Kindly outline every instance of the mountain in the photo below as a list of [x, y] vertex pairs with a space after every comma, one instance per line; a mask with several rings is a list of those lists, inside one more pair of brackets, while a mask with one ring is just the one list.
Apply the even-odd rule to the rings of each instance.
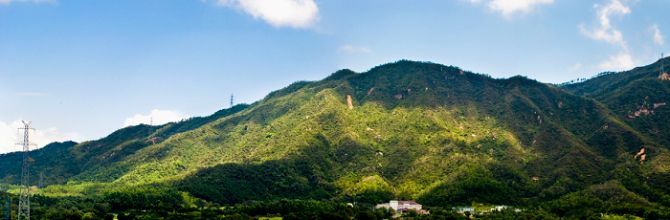
[[664, 58], [650, 65], [636, 68], [629, 71], [617, 73], [605, 73], [594, 78], [584, 82], [566, 85], [564, 88], [572, 93], [594, 99], [604, 104], [627, 123], [638, 131], [654, 139], [665, 146], [670, 146], [670, 116], [670, 105], [670, 80], [667, 73], [670, 72], [670, 58]]
[[[147, 146], [161, 142], [175, 134], [194, 129], [217, 119], [245, 109], [248, 105], [243, 104], [219, 111], [207, 117], [195, 117], [184, 121], [157, 126], [143, 125], [130, 126], [119, 130], [101, 139], [77, 144], [76, 142], [51, 143], [40, 149], [29, 152], [31, 184], [38, 185], [40, 173], [43, 177], [43, 181], [45, 185], [62, 184], [91, 175], [95, 175], [97, 170], [109, 165], [123, 160], [137, 151]], [[15, 184], [20, 184], [22, 153], [15, 152], [0, 155], [0, 172], [1, 182]], [[111, 180], [111, 176], [99, 177]]]
[[[41, 191], [45, 195], [94, 196], [98, 194], [159, 187], [179, 191], [218, 204], [236, 204], [250, 200], [307, 199], [350, 201], [373, 204], [393, 198], [414, 199], [428, 206], [468, 205], [474, 202], [523, 206], [542, 204], [555, 214], [563, 216], [587, 207], [594, 210], [654, 216], [664, 212], [670, 203], [670, 189], [662, 183], [670, 179], [669, 135], [666, 130], [654, 132], [654, 128], [665, 129], [670, 119], [665, 106], [654, 109], [654, 113], [632, 119], [627, 115], [643, 102], [650, 106], [669, 98], [668, 82], [652, 77], [656, 64], [626, 72], [603, 75], [581, 83], [558, 86], [539, 82], [520, 76], [498, 79], [439, 64], [403, 60], [373, 68], [363, 73], [341, 70], [320, 81], [294, 83], [250, 105], [242, 105], [220, 111], [211, 116], [158, 126], [139, 125], [122, 129], [100, 140], [81, 143], [57, 143], [31, 153], [35, 172], [44, 169], [49, 186]], [[0, 176], [4, 182], [17, 183], [19, 156], [15, 154], [0, 155]], [[649, 151], [645, 163], [640, 163], [634, 156], [642, 145]]]

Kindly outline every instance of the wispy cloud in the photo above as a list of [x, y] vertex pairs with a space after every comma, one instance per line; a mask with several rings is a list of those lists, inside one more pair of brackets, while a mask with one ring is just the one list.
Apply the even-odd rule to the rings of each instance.
[[0, 0], [0, 5], [8, 5], [18, 3], [24, 3], [41, 4], [45, 3], [49, 4], [52, 4], [58, 2], [55, 0]]
[[525, 13], [531, 12], [541, 5], [549, 5], [554, 3], [554, 0], [467, 0], [474, 4], [484, 4], [491, 10], [502, 14], [505, 18], [510, 18], [516, 14]]
[[313, 25], [318, 19], [319, 10], [317, 5], [314, 0], [216, 0], [218, 5], [237, 8], [252, 16], [257, 19], [261, 19], [275, 27], [307, 28]]
[[603, 70], [610, 70], [621, 71], [631, 69], [635, 67], [635, 63], [630, 53], [626, 52], [619, 52], [621, 53], [615, 55], [611, 55], [608, 59], [599, 64], [599, 68]]
[[611, 0], [607, 5], [593, 5], [597, 10], [596, 14], [598, 21], [598, 25], [590, 29], [583, 24], [579, 26], [581, 33], [592, 39], [602, 41], [627, 49], [627, 45], [620, 30], [614, 27], [611, 22], [612, 16], [623, 16], [631, 13], [631, 9], [619, 0]]
[[124, 126], [129, 126], [143, 124], [162, 124], [179, 121], [187, 117], [177, 111], [165, 110], [154, 109], [148, 114], [136, 114], [128, 118], [124, 122]]
[[601, 70], [612, 71], [620, 71], [629, 69], [635, 67], [635, 62], [625, 39], [621, 31], [612, 24], [612, 17], [617, 16], [622, 17], [631, 13], [632, 11], [628, 5], [626, 0], [611, 0], [605, 5], [595, 4], [594, 7], [596, 10], [597, 25], [590, 28], [588, 28], [583, 24], [579, 24], [579, 29], [582, 34], [594, 40], [602, 41], [617, 47], [620, 51], [616, 54], [609, 56], [607, 60], [602, 61], [598, 66]]
[[[75, 132], [64, 132], [59, 129], [54, 127], [48, 128], [40, 128], [38, 124], [34, 126], [38, 127], [33, 131], [30, 134], [31, 143], [35, 144], [35, 149], [40, 148], [50, 143], [58, 141], [65, 141], [70, 140], [77, 141], [81, 141], [82, 139], [81, 135]], [[14, 152], [22, 150], [21, 146], [16, 145], [22, 137], [22, 133], [19, 132], [18, 128], [22, 126], [21, 120], [17, 120], [8, 123], [6, 122], [0, 121], [0, 153]]]
[[650, 26], [650, 31], [651, 31], [654, 44], [661, 46], [664, 45], [664, 37], [657, 24], [654, 24]]
[[339, 48], [338, 47], [338, 51], [342, 53], [353, 54], [367, 54], [372, 52], [373, 51], [366, 47], [359, 47], [346, 44], [348, 45], [344, 45]]

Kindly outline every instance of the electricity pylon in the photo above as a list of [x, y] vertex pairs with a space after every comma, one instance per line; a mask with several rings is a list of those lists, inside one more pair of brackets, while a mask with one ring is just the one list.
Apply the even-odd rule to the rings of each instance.
[[660, 58], [661, 65], [661, 69], [660, 67], [661, 71], [661, 74], [665, 73], [664, 64], [664, 59], [663, 61], [664, 57], [664, 53], [661, 53], [661, 60]]
[[21, 184], [19, 205], [18, 214], [18, 220], [30, 220], [30, 198], [31, 196], [29, 178], [29, 152], [31, 144], [29, 139], [30, 135], [30, 131], [35, 129], [30, 127], [30, 122], [22, 121], [23, 125], [19, 130], [23, 130], [23, 142], [18, 144], [23, 147], [23, 156], [22, 169]]
[[233, 107], [234, 103], [234, 94], [231, 94], [230, 99], [230, 107]]

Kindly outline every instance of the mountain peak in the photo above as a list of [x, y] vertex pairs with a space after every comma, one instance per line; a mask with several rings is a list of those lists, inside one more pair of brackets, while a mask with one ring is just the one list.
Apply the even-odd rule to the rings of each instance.
[[393, 72], [398, 69], [405, 70], [418, 70], [414, 71], [408, 73], [416, 73], [434, 71], [461, 73], [463, 71], [459, 68], [454, 66], [447, 66], [427, 61], [416, 61], [403, 59], [397, 61], [376, 66], [369, 70], [370, 73], [379, 72], [389, 71]]
[[324, 81], [331, 80], [338, 80], [343, 79], [350, 76], [357, 74], [357, 73], [349, 69], [341, 69], [332, 74], [324, 79]]

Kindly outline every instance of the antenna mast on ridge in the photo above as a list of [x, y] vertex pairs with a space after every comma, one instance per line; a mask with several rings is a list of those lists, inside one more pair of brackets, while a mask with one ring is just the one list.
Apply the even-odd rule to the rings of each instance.
[[660, 58], [661, 66], [661, 73], [659, 74], [663, 74], [665, 72], [664, 67], [664, 59], [663, 61], [664, 57], [664, 53], [662, 51], [661, 56], [661, 60]]
[[230, 107], [233, 107], [234, 103], [234, 96], [235, 95], [231, 94], [230, 99]]
[[31, 196], [29, 178], [29, 153], [31, 144], [29, 139], [31, 130], [35, 130], [30, 126], [30, 122], [22, 121], [23, 125], [19, 130], [23, 130], [23, 142], [18, 144], [23, 147], [23, 154], [22, 171], [21, 182], [20, 197], [18, 215], [17, 219], [21, 220], [26, 219], [30, 219], [30, 198]]

